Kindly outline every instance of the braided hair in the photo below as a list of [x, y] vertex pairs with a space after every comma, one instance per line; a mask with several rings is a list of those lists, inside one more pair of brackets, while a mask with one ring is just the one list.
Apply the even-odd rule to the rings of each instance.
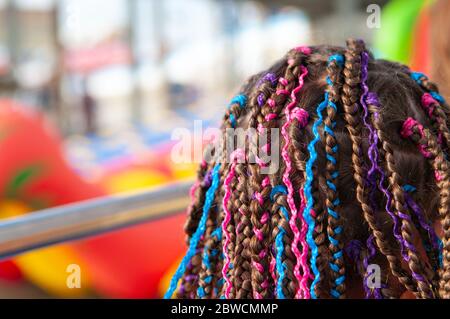
[[[251, 77], [231, 101], [223, 120], [222, 131], [224, 140], [231, 137], [227, 130], [243, 129], [245, 144], [228, 151], [229, 143], [223, 141], [215, 151], [220, 155], [201, 163], [186, 224], [188, 250], [173, 277], [165, 297], [170, 299], [176, 291], [179, 298], [292, 298], [303, 299], [361, 297], [372, 298], [398, 298], [407, 290], [418, 298], [450, 298], [450, 206], [448, 153], [450, 149], [449, 107], [435, 85], [425, 75], [411, 71], [406, 66], [387, 61], [374, 59], [361, 40], [349, 39], [346, 47], [319, 46], [294, 48], [267, 70]], [[370, 279], [375, 275], [370, 264], [377, 264], [381, 270], [379, 284], [374, 286]], [[439, 220], [444, 234], [440, 239], [433, 226]], [[272, 157], [279, 154], [279, 162]]]

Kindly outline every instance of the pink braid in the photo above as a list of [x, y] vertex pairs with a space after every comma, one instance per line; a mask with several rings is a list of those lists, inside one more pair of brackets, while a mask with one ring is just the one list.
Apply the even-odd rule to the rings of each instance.
[[231, 291], [232, 285], [231, 280], [227, 274], [229, 269], [230, 261], [230, 257], [228, 253], [228, 247], [231, 239], [228, 230], [228, 226], [231, 219], [231, 213], [228, 208], [228, 203], [232, 192], [231, 187], [231, 183], [235, 175], [235, 168], [238, 161], [245, 158], [245, 155], [242, 149], [237, 149], [230, 155], [231, 165], [230, 170], [224, 181], [224, 188], [225, 192], [223, 200], [223, 209], [225, 214], [224, 219], [222, 223], [222, 231], [225, 238], [223, 246], [223, 253], [225, 257], [225, 262], [222, 269], [222, 275], [225, 280], [225, 298], [228, 299]]
[[[267, 223], [269, 219], [269, 214], [270, 213], [266, 212], [262, 215], [261, 220], [261, 224], [264, 224], [263, 225]], [[260, 273], [264, 273], [264, 269], [261, 264], [257, 262], [253, 262], [252, 264]], [[263, 239], [263, 235], [260, 229], [255, 229], [253, 230], [258, 239], [258, 240], [262, 241]], [[262, 206], [264, 201], [264, 200], [260, 192], [255, 192], [255, 197]], [[262, 259], [266, 256], [268, 252], [268, 248], [266, 248], [260, 252], [259, 258]], [[269, 177], [265, 177], [262, 182], [262, 186], [265, 187], [270, 184], [270, 180]], [[267, 277], [262, 284], [261, 284], [263, 288], [267, 288], [269, 284]], [[255, 290], [254, 289], [254, 294], [256, 299], [262, 299], [262, 296]], [[258, 164], [262, 167], [265, 165], [262, 163]]]
[[294, 49], [298, 52], [304, 53], [302, 54], [310, 55], [312, 51], [310, 47], [306, 46], [299, 46]]
[[[423, 126], [413, 118], [409, 117], [404, 123], [402, 129], [400, 133], [403, 138], [407, 138], [411, 136], [413, 133], [413, 129], [416, 125], [422, 138], [424, 135]], [[419, 151], [421, 152], [424, 157], [429, 158], [431, 157], [431, 152], [427, 151], [424, 145], [419, 145]]]
[[[433, 97], [430, 93], [424, 93], [421, 99], [423, 109], [428, 113], [429, 118], [430, 118], [439, 123], [443, 119], [437, 118], [433, 115], [435, 109], [439, 107], [439, 103]], [[442, 145], [443, 134], [439, 130], [438, 135], [438, 143]]]
[[277, 277], [275, 269], [276, 269], [276, 259], [272, 256], [270, 263], [270, 267], [269, 269], [274, 285], [277, 283]]
[[[297, 225], [298, 212], [294, 200], [294, 189], [289, 177], [292, 169], [292, 162], [289, 156], [288, 149], [291, 143], [287, 129], [292, 123], [294, 118], [291, 113], [297, 102], [297, 95], [303, 86], [304, 82], [304, 79], [308, 73], [307, 67], [301, 66], [301, 70], [302, 72], [299, 77], [299, 85], [291, 92], [291, 102], [286, 106], [285, 111], [286, 121], [282, 127], [282, 133], [285, 143], [282, 149], [282, 156], [286, 164], [286, 168], [283, 175], [283, 181], [287, 188], [288, 193], [287, 196], [287, 201], [291, 212], [291, 216], [289, 223], [294, 235], [294, 240], [291, 247], [291, 250], [295, 256], [297, 261], [294, 270], [294, 274], [299, 284], [295, 297], [296, 299], [305, 298], [309, 291], [310, 290], [299, 285], [303, 282], [300, 270], [301, 266], [304, 274], [308, 264], [302, 264], [301, 254], [298, 246], [301, 237], [305, 242], [305, 235], [300, 232]], [[308, 114], [305, 110], [299, 108], [296, 112], [296, 117], [298, 116], [304, 120], [298, 122], [303, 123], [307, 122]], [[303, 225], [305, 221], [300, 213], [300, 219]], [[304, 242], [302, 242], [303, 247], [306, 247]]]
[[421, 100], [423, 108], [427, 111], [429, 117], [432, 118], [433, 116], [434, 108], [439, 105], [437, 101], [428, 93], [423, 94], [423, 95]]
[[[302, 265], [306, 265], [304, 269], [303, 277], [300, 286], [303, 287], [305, 293], [304, 298], [306, 299], [310, 299], [310, 291], [308, 288], [308, 280], [313, 278], [313, 277], [308, 266], [308, 246], [306, 240], [306, 234], [308, 230], [308, 226], [306, 222], [305, 223], [303, 219], [301, 230], [301, 243], [303, 248], [301, 257], [301, 261]], [[306, 201], [303, 188], [301, 188], [299, 192], [301, 201], [300, 207], [299, 211], [304, 211], [306, 205]], [[314, 210], [311, 210], [311, 214], [315, 217], [315, 213]], [[300, 218], [303, 218], [302, 214], [300, 214]]]

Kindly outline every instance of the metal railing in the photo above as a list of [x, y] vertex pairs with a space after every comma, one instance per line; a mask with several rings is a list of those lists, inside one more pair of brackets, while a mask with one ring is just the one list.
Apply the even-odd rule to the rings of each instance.
[[157, 219], [184, 212], [189, 203], [189, 189], [192, 184], [191, 181], [170, 184], [137, 193], [123, 194], [98, 198], [38, 211], [25, 215], [0, 221], [0, 260], [5, 259], [30, 250], [72, 240], [79, 239], [117, 229]]

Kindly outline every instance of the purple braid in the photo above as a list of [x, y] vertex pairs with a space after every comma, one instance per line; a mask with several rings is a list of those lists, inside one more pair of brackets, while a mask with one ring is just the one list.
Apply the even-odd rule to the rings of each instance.
[[[257, 83], [258, 88], [263, 82], [267, 81], [271, 82], [271, 85], [274, 86], [278, 83], [278, 79], [276, 75], [273, 73], [269, 73], [271, 72], [267, 73], [262, 77], [260, 79]], [[259, 106], [261, 107], [265, 104], [266, 100], [265, 94], [261, 93], [257, 96], [257, 101]]]
[[363, 260], [363, 265], [365, 270], [365, 274], [367, 275], [364, 276], [363, 285], [366, 299], [370, 298], [373, 293], [374, 298], [377, 299], [382, 299], [381, 289], [379, 288], [374, 288], [373, 291], [369, 288], [367, 284], [367, 280], [369, 275], [366, 271], [369, 265], [369, 261], [375, 257], [376, 253], [376, 248], [374, 242], [374, 236], [370, 235], [367, 240], [366, 242], [367, 248], [367, 254]]
[[429, 240], [431, 247], [427, 246], [427, 243], [423, 243], [426, 250], [430, 255], [429, 257], [434, 263], [434, 267], [437, 268], [439, 267], [439, 261], [441, 253], [440, 252], [440, 240], [436, 233], [434, 228], [432, 224], [427, 221], [422, 209], [414, 200], [412, 196], [405, 191], [405, 196], [406, 202], [414, 214], [420, 226], [428, 235]]
[[[369, 126], [370, 135], [369, 136], [369, 144], [370, 144], [368, 152], [372, 165], [368, 173], [369, 180], [376, 177], [377, 172], [379, 176], [378, 188], [384, 195], [386, 198], [386, 202], [385, 209], [393, 221], [393, 232], [394, 236], [400, 244], [402, 257], [406, 262], [408, 259], [405, 248], [406, 246], [406, 242], [403, 238], [400, 233], [398, 218], [391, 208], [392, 195], [388, 189], [384, 186], [386, 178], [386, 175], [384, 171], [378, 164], [379, 155], [377, 146], [379, 138], [377, 133], [372, 126]], [[363, 108], [366, 109], [368, 104], [376, 107], [373, 112], [373, 115], [377, 121], [379, 117], [377, 109], [381, 106], [376, 93], [368, 92], [367, 95], [366, 101], [362, 102]]]
[[[368, 155], [371, 165], [367, 178], [369, 183], [374, 187], [376, 183], [378, 172], [379, 178], [378, 188], [386, 196], [386, 203], [385, 208], [393, 222], [393, 230], [394, 236], [400, 244], [402, 257], [405, 261], [409, 260], [405, 247], [410, 248], [407, 241], [402, 237], [400, 233], [398, 220], [396, 214], [390, 209], [392, 198], [392, 196], [388, 190], [384, 185], [386, 177], [384, 171], [378, 164], [379, 155], [378, 150], [378, 135], [374, 127], [368, 121], [369, 112], [367, 103], [376, 107], [376, 109], [381, 106], [376, 94], [369, 91], [367, 84], [369, 55], [366, 51], [362, 52], [361, 67], [361, 81], [362, 93], [360, 101], [363, 111], [363, 120], [364, 126], [369, 130], [369, 144]], [[375, 253], [375, 248], [373, 244], [373, 234], [367, 239], [367, 246], [370, 252], [366, 257], [367, 258], [373, 257]], [[381, 292], [378, 288], [374, 290], [374, 295], [377, 300], [381, 296]], [[407, 215], [399, 212], [399, 216], [402, 218], [411, 218]], [[375, 110], [374, 115], [375, 119], [378, 119], [379, 113]], [[367, 269], [368, 259], [365, 263], [365, 269]], [[368, 295], [366, 289], [366, 298]], [[372, 192], [371, 197], [375, 194]]]
[[412, 210], [418, 221], [420, 225], [428, 234], [431, 243], [433, 248], [437, 250], [439, 249], [439, 239], [435, 231], [433, 226], [429, 223], [427, 221], [421, 208], [414, 200], [409, 194], [405, 194], [407, 204]]

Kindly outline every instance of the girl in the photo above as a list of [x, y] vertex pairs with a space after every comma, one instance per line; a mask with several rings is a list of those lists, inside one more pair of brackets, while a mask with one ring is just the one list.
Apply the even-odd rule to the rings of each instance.
[[[346, 48], [326, 46], [300, 47], [293, 49], [266, 71], [252, 77], [232, 100], [225, 114], [222, 127], [225, 139], [229, 138], [229, 131], [236, 128], [251, 129], [256, 133], [246, 135], [244, 147], [228, 150], [229, 141], [207, 151], [215, 156], [213, 161], [204, 160], [200, 167], [197, 181], [192, 190], [193, 199], [185, 229], [189, 248], [174, 276], [165, 297], [170, 299], [176, 291], [177, 298], [398, 298], [408, 293], [418, 298], [450, 298], [450, 215], [448, 154], [450, 139], [448, 115], [449, 108], [436, 87], [425, 75], [413, 72], [403, 65], [374, 59], [361, 40], [348, 40]], [[280, 161], [276, 169], [267, 169], [273, 164], [264, 160], [261, 154], [273, 154], [279, 146]], [[280, 131], [279, 140], [269, 132]]]

